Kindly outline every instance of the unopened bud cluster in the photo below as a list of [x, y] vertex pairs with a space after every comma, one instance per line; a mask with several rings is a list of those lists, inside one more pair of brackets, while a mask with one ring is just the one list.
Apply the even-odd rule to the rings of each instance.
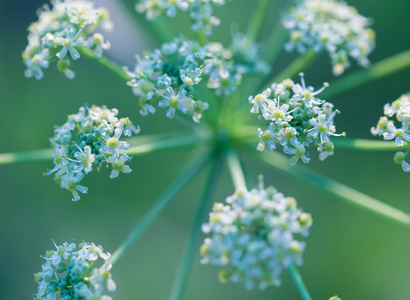
[[404, 152], [400, 151], [395, 154], [394, 158], [394, 162], [401, 165], [404, 172], [410, 172], [410, 164], [405, 161], [405, 160], [409, 153], [408, 146], [406, 142], [410, 142], [410, 131], [409, 127], [410, 123], [410, 93], [402, 95], [396, 100], [391, 103], [384, 104], [384, 116], [380, 117], [379, 121], [376, 126], [371, 128], [371, 133], [374, 135], [383, 136], [384, 140], [394, 140], [396, 145], [400, 147], [405, 147], [408, 149]]
[[298, 52], [303, 53], [310, 48], [317, 52], [324, 49], [329, 53], [333, 67], [333, 72], [336, 76], [342, 74], [350, 65], [349, 59], [352, 58], [361, 66], [367, 66], [369, 63], [367, 56], [375, 48], [375, 34], [369, 27], [370, 21], [366, 18], [358, 14], [357, 10], [353, 7], [349, 6], [343, 1], [331, 0], [305, 0], [301, 2], [288, 13], [284, 14], [283, 25], [289, 30], [290, 36], [290, 41], [285, 44], [285, 50], [290, 51], [296, 48]]
[[90, 107], [81, 107], [77, 114], [69, 115], [66, 123], [61, 126], [55, 128], [51, 142], [54, 150], [52, 155], [54, 159], [54, 168], [48, 171], [46, 175], [54, 174], [55, 181], [60, 184], [61, 188], [69, 190], [73, 196], [73, 202], [80, 199], [79, 192], [85, 194], [88, 190], [86, 187], [79, 184], [86, 174], [92, 171], [94, 165], [98, 169], [111, 166], [112, 168], [110, 178], [116, 178], [120, 172], [126, 173], [130, 173], [131, 169], [126, 163], [130, 158], [125, 151], [130, 147], [128, 143], [121, 140], [122, 135], [128, 136], [139, 133], [140, 129], [132, 124], [128, 118], [117, 119], [118, 110], [105, 107], [94, 106]]
[[47, 300], [62, 299], [66, 300], [77, 299], [91, 299], [112, 300], [110, 296], [104, 295], [106, 290], [110, 292], [115, 291], [116, 287], [110, 272], [111, 264], [109, 263], [110, 253], [103, 252], [103, 248], [92, 243], [83, 242], [79, 244], [65, 242], [64, 244], [59, 246], [54, 243], [56, 249], [48, 251], [44, 257], [45, 262], [42, 266], [42, 271], [33, 275], [38, 285], [38, 292], [33, 296], [34, 300], [38, 300], [42, 299]]
[[149, 20], [153, 20], [164, 12], [165, 12], [168, 17], [175, 17], [178, 10], [188, 12], [192, 23], [191, 29], [196, 32], [203, 31], [208, 36], [212, 34], [212, 27], [220, 25], [220, 20], [213, 15], [213, 6], [220, 6], [225, 4], [226, 0], [142, 0], [136, 6], [136, 10], [141, 13], [146, 13], [146, 18]]
[[93, 2], [88, 0], [53, 0], [51, 9], [46, 3], [38, 12], [39, 20], [31, 24], [29, 28], [28, 44], [22, 55], [26, 67], [25, 76], [40, 79], [43, 77], [43, 69], [47, 69], [52, 61], [57, 60], [57, 66], [58, 70], [64, 73], [66, 77], [71, 79], [75, 77], [75, 73], [70, 68], [71, 62], [81, 57], [78, 48], [85, 48], [92, 49], [96, 57], [101, 57], [103, 50], [109, 49], [111, 43], [104, 41], [103, 36], [99, 33], [92, 33], [97, 26], [109, 31], [112, 27], [112, 23], [108, 18], [108, 11], [104, 8], [95, 8]]
[[137, 63], [133, 71], [126, 71], [132, 79], [128, 83], [132, 88], [134, 93], [139, 99], [142, 115], [156, 112], [155, 103], [162, 108], [167, 108], [166, 116], [170, 119], [174, 117], [176, 110], [192, 114], [194, 122], [199, 122], [203, 112], [208, 108], [208, 103], [197, 99], [196, 92], [197, 86], [205, 81], [206, 87], [214, 90], [216, 95], [229, 96], [235, 91], [245, 75], [267, 73], [268, 67], [257, 57], [258, 47], [246, 41], [245, 37], [237, 35], [231, 48], [225, 49], [220, 43], [212, 43], [202, 47], [198, 42], [181, 38], [177, 38], [170, 42], [162, 45], [161, 49], [157, 49], [141, 57], [137, 57]]
[[307, 155], [307, 148], [311, 146], [315, 147], [320, 152], [319, 159], [323, 160], [334, 153], [334, 145], [329, 137], [334, 136], [345, 136], [345, 133], [340, 134], [336, 134], [336, 129], [333, 122], [335, 116], [338, 111], [333, 109], [333, 104], [327, 102], [318, 98], [317, 95], [325, 89], [328, 85], [325, 83], [323, 87], [315, 92], [312, 86], [306, 86], [303, 75], [301, 74], [301, 84], [294, 83], [291, 79], [287, 79], [279, 83], [273, 83], [270, 88], [255, 96], [249, 97], [249, 101], [253, 106], [250, 113], [258, 114], [260, 119], [268, 122], [267, 128], [258, 128], [258, 137], [261, 139], [256, 149], [263, 151], [267, 148], [272, 151], [276, 148], [276, 144], [280, 144], [283, 148], [284, 153], [292, 155], [289, 163], [294, 166], [300, 158], [304, 163], [308, 163], [310, 159]]
[[281, 282], [280, 276], [283, 269], [294, 263], [300, 265], [302, 264], [302, 257], [305, 247], [305, 243], [295, 239], [296, 233], [306, 237], [312, 224], [312, 215], [303, 212], [297, 208], [296, 199], [285, 196], [272, 187], [264, 188], [262, 179], [260, 179], [259, 187], [251, 190], [240, 189], [226, 199], [226, 203], [215, 203], [209, 217], [209, 222], [202, 225], [202, 231], [206, 234], [210, 234], [210, 237], [206, 238], [200, 249], [202, 258], [200, 263], [217, 265], [223, 267], [219, 274], [219, 279], [223, 282], [244, 282], [246, 289], [251, 289], [256, 285], [260, 290], [273, 285], [278, 286]]

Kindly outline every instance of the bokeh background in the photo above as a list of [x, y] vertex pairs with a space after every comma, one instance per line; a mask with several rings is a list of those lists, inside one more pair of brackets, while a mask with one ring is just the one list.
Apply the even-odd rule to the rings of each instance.
[[[106, 251], [113, 252], [185, 164], [188, 151], [177, 150], [134, 158], [131, 163], [132, 173], [110, 181], [108, 172], [93, 172], [84, 180], [90, 191], [78, 202], [70, 202], [70, 193], [59, 188], [51, 178], [42, 175], [51, 165], [51, 161], [0, 165], [0, 299], [29, 299], [37, 288], [32, 276], [42, 268], [40, 255], [53, 248], [51, 237], [60, 244], [71, 239], [90, 241], [103, 245]], [[264, 173], [266, 183], [274, 185], [286, 195], [296, 197], [300, 207], [313, 214], [314, 222], [304, 257], [305, 262], [300, 271], [314, 299], [326, 299], [337, 293], [342, 299], [410, 299], [410, 241], [408, 228], [344, 203], [320, 190], [273, 170], [250, 157], [242, 156], [245, 167], [253, 177]], [[137, 101], [128, 87], [114, 75], [83, 57], [72, 66], [77, 75], [75, 80], [68, 80], [51, 66], [40, 81], [25, 78], [21, 54], [27, 43], [27, 26], [38, 18], [34, 11], [44, 3], [38, 0], [4, 1], [0, 2], [0, 152], [24, 151], [49, 147], [49, 138], [53, 133], [53, 126], [65, 122], [67, 115], [75, 112], [85, 103], [118, 107], [121, 116], [128, 116], [143, 129], [141, 135], [176, 131], [185, 129], [177, 122], [167, 120], [161, 111], [154, 116], [143, 118], [138, 114]], [[117, 288], [115, 299], [167, 300], [183, 248], [188, 236], [202, 190], [205, 172], [201, 172], [174, 200], [155, 223], [112, 269]], [[410, 213], [409, 178], [392, 160], [393, 152], [359, 152], [337, 149], [336, 155], [323, 162], [312, 159], [309, 168]], [[409, 90], [410, 70], [405, 70], [330, 100], [343, 113], [336, 118], [337, 131], [346, 131], [349, 138], [371, 138], [370, 127], [375, 125], [386, 102], [390, 102]], [[374, 62], [410, 48], [408, 13], [410, 9], [408, 0], [350, 0], [360, 13], [373, 19], [378, 45], [369, 58]], [[217, 267], [201, 266], [197, 255], [183, 299], [208, 300], [241, 299], [299, 299], [299, 295], [285, 271], [282, 287], [248, 292], [240, 285], [218, 283]], [[108, 37], [112, 44], [111, 57], [123, 65], [133, 67], [135, 54], [158, 46], [150, 36], [144, 34], [149, 23], [138, 22], [132, 1], [100, 1], [95, 4], [110, 7], [115, 29]], [[214, 39], [226, 43], [230, 38], [231, 22], [244, 30], [256, 1], [234, 0], [214, 12], [223, 22], [215, 31]], [[320, 86], [323, 81], [332, 81], [328, 56], [322, 55], [305, 73], [309, 84]], [[214, 201], [221, 201], [235, 190], [225, 168], [214, 195]], [[286, 1], [273, 1], [265, 29], [265, 36], [278, 20], [281, 7], [285, 7]], [[175, 31], [189, 34], [188, 19], [180, 14], [171, 23]], [[293, 59], [294, 55], [284, 54], [277, 67], [278, 71]], [[345, 73], [354, 72], [355, 66]]]

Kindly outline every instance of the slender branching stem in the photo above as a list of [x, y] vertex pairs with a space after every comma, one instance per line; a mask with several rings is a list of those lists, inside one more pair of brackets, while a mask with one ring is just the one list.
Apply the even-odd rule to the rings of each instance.
[[[403, 149], [403, 147], [396, 146], [395, 142], [389, 141], [368, 140], [364, 139], [337, 139], [332, 143], [338, 148], [350, 149], [354, 150], [373, 151], [381, 151], [398, 150]], [[404, 148], [409, 148], [408, 147], [409, 143], [405, 143]]]
[[228, 149], [227, 154], [227, 160], [228, 166], [232, 180], [236, 189], [242, 188], [246, 188], [246, 184], [244, 175], [240, 162], [238, 155], [233, 149]]
[[273, 82], [279, 82], [287, 78], [293, 78], [298, 74], [306, 69], [313, 61], [316, 57], [317, 57], [318, 53], [311, 49], [308, 49], [305, 53], [299, 56], [289, 65], [277, 75], [276, 75], [272, 81]]
[[79, 46], [78, 50], [80, 53], [86, 56], [99, 64], [107, 69], [111, 71], [125, 81], [129, 81], [131, 78], [128, 76], [123, 67], [108, 58], [103, 56], [101, 57], [96, 57], [91, 49], [81, 48]]
[[196, 154], [187, 165], [187, 166], [173, 182], [164, 192], [129, 234], [127, 238], [121, 243], [110, 259], [110, 262], [113, 264], [121, 258], [134, 243], [156, 219], [179, 191], [204, 167], [209, 158], [209, 154], [204, 155], [202, 152]]
[[259, 0], [259, 1], [254, 12], [252, 16], [247, 30], [247, 34], [252, 40], [257, 41], [261, 38], [260, 37], [265, 19], [268, 11], [269, 4], [271, 4], [271, 0]]
[[[190, 134], [185, 133], [178, 136], [166, 138], [166, 137], [162, 138], [161, 135], [153, 136], [152, 141], [148, 143], [136, 145], [129, 148], [126, 152], [130, 155], [134, 156], [147, 154], [158, 151], [185, 148], [192, 148], [192, 147], [206, 142], [207, 138], [202, 136], [198, 133]], [[132, 144], [138, 144], [138, 141], [136, 137]]]
[[201, 31], [196, 32], [195, 36], [197, 40], [200, 44], [202, 46], [204, 46], [208, 44], [208, 38], [205, 33], [204, 30], [199, 30]]
[[5, 164], [9, 164], [23, 162], [38, 161], [51, 160], [51, 156], [52, 150], [50, 149], [38, 149], [40, 150], [25, 151], [23, 152], [5, 153], [0, 154], [0, 165]]
[[[129, 139], [131, 146], [126, 152], [132, 156], [147, 154], [154, 152], [170, 150], [174, 149], [191, 148], [207, 141], [207, 137], [198, 133], [192, 134], [184, 133], [176, 136], [166, 135], [157, 135], [137, 137]], [[21, 162], [51, 160], [52, 149], [40, 149], [31, 151], [8, 153], [4, 153], [0, 154], [0, 165], [5, 164], [9, 164]]]
[[308, 49], [304, 54], [299, 56], [290, 64], [287, 67], [274, 77], [269, 79], [263, 83], [264, 84], [252, 93], [253, 94], [258, 93], [265, 89], [269, 88], [273, 82], [278, 83], [285, 79], [290, 78], [294, 78], [298, 74], [306, 69], [313, 61], [319, 54], [311, 49]]
[[340, 78], [341, 79], [336, 80], [330, 84], [329, 88], [325, 90], [321, 96], [325, 98], [331, 98], [350, 91], [363, 85], [369, 82], [382, 78], [400, 71], [409, 67], [410, 67], [410, 50], [405, 51], [375, 63], [369, 67], [355, 72]]
[[137, 13], [135, 9], [135, 5], [136, 1], [132, 0], [122, 0], [124, 5], [131, 13], [138, 24], [140, 28], [144, 29], [143, 32], [146, 37], [157, 44], [161, 44], [165, 42], [169, 42], [172, 39], [177, 36], [177, 33], [173, 30], [172, 26], [169, 25], [168, 18], [161, 16], [151, 21], [147, 20], [144, 14]]
[[150, 20], [149, 24], [145, 23], [143, 27], [145, 31], [149, 26], [153, 36], [158, 42], [162, 44], [163, 43], [169, 42], [177, 36], [178, 36], [178, 33], [175, 33], [172, 26], [170, 26], [167, 18], [163, 17], [160, 17], [151, 22]]
[[312, 300], [312, 299], [306, 286], [305, 285], [303, 280], [299, 272], [294, 264], [291, 264], [288, 268], [289, 273], [303, 300]]
[[284, 48], [283, 46], [289, 38], [289, 31], [284, 27], [282, 23], [282, 19], [281, 15], [283, 11], [288, 11], [289, 8], [294, 6], [296, 1], [292, 0], [287, 0], [285, 6], [287, 7], [282, 8], [279, 1], [274, 1], [276, 2], [272, 5], [276, 5], [274, 11], [279, 11], [279, 13], [276, 17], [276, 21], [273, 28], [271, 29], [270, 34], [267, 38], [265, 44], [263, 58], [273, 67], [274, 67]]
[[278, 59], [283, 51], [283, 47], [289, 35], [288, 31], [282, 26], [281, 20], [277, 20], [277, 21], [266, 42], [263, 56], [262, 57], [268, 62], [271, 67], [274, 67]]
[[185, 247], [172, 289], [169, 300], [180, 300], [182, 297], [187, 283], [190, 270], [197, 251], [197, 246], [203, 221], [209, 209], [209, 204], [217, 183], [219, 179], [219, 175], [221, 170], [220, 154], [215, 151], [213, 155], [212, 165], [207, 180], [203, 194], [191, 231], [188, 242]]
[[298, 165], [294, 166], [290, 166], [287, 158], [279, 153], [273, 152], [269, 153], [265, 152], [255, 156], [257, 157], [271, 166], [279, 170], [320, 188], [321, 189], [331, 194], [336, 196], [340, 199], [361, 208], [365, 210], [399, 223], [408, 226], [410, 225], [410, 215], [369, 196], [353, 189], [345, 185], [321, 175], [309, 169], [309, 168]]

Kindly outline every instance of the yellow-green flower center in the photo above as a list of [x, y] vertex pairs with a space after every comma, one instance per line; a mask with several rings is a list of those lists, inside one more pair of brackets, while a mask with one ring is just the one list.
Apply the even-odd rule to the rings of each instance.
[[119, 140], [115, 138], [110, 138], [107, 140], [107, 144], [110, 148], [114, 148], [118, 146], [119, 144]]
[[171, 108], [177, 108], [179, 101], [179, 100], [176, 96], [172, 96], [169, 101], [169, 104]]
[[118, 160], [116, 160], [112, 165], [113, 169], [120, 172], [121, 171], [124, 169], [124, 163], [122, 161]]

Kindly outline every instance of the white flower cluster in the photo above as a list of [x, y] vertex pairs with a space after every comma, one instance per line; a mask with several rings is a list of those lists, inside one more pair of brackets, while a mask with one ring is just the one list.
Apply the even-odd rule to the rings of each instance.
[[38, 12], [39, 20], [31, 24], [29, 28], [28, 44], [22, 55], [25, 64], [27, 68], [25, 72], [26, 77], [34, 77], [40, 80], [43, 76], [43, 69], [47, 69], [51, 62], [58, 59], [57, 66], [58, 70], [64, 73], [66, 77], [71, 79], [75, 77], [75, 73], [70, 69], [71, 61], [76, 60], [81, 56], [77, 48], [86, 48], [93, 49], [95, 57], [101, 57], [103, 50], [110, 49], [110, 43], [105, 41], [102, 35], [98, 33], [92, 34], [96, 27], [99, 26], [106, 30], [112, 29], [112, 24], [108, 17], [108, 11], [104, 8], [95, 8], [93, 2], [89, 0], [54, 0], [52, 8], [45, 4]]
[[98, 170], [104, 167], [111, 165], [112, 169], [110, 178], [116, 178], [120, 172], [127, 173], [131, 173], [131, 168], [125, 164], [130, 158], [125, 151], [130, 147], [128, 143], [120, 140], [122, 135], [127, 136], [140, 133], [139, 127], [135, 127], [128, 118], [117, 119], [118, 110], [105, 107], [92, 106], [91, 108], [85, 107], [81, 107], [77, 114], [69, 115], [66, 123], [59, 127], [56, 127], [51, 142], [54, 150], [53, 154], [54, 168], [48, 171], [46, 175], [54, 174], [56, 182], [60, 184], [61, 188], [69, 190], [73, 195], [73, 202], [80, 199], [79, 192], [84, 194], [87, 193], [87, 188], [79, 184], [86, 174], [92, 171], [93, 165], [96, 165]]
[[224, 268], [219, 273], [219, 279], [223, 282], [244, 282], [246, 289], [252, 289], [256, 284], [260, 290], [273, 285], [277, 286], [281, 284], [280, 275], [283, 269], [294, 263], [302, 265], [302, 255], [305, 248], [305, 243], [295, 239], [294, 234], [308, 235], [308, 230], [312, 224], [312, 218], [310, 214], [304, 213], [297, 208], [296, 200], [279, 193], [272, 187], [264, 188], [262, 179], [260, 179], [259, 188], [248, 191], [244, 189], [238, 189], [236, 193], [226, 199], [226, 204], [220, 203], [215, 203], [209, 217], [209, 222], [202, 225], [202, 232], [212, 235], [206, 239], [200, 249], [202, 258], [200, 263], [218, 265]]
[[349, 57], [355, 59], [360, 66], [367, 66], [369, 63], [368, 56], [375, 46], [375, 35], [373, 30], [367, 27], [371, 23], [368, 19], [358, 14], [355, 8], [347, 5], [345, 2], [334, 0], [303, 0], [288, 13], [284, 15], [283, 23], [290, 33], [290, 41], [285, 44], [285, 50], [290, 51], [296, 48], [300, 53], [304, 53], [308, 47], [317, 52], [324, 48], [329, 54], [332, 62], [334, 75], [341, 75], [350, 64]]
[[220, 24], [220, 20], [212, 15], [213, 11], [212, 6], [220, 6], [225, 4], [226, 0], [142, 0], [141, 3], [136, 4], [136, 10], [141, 13], [146, 13], [146, 17], [149, 21], [154, 19], [164, 12], [166, 12], [167, 17], [175, 17], [178, 10], [188, 12], [192, 23], [191, 29], [196, 32], [203, 31], [208, 36], [212, 35], [212, 26], [217, 26]]
[[230, 47], [232, 54], [232, 58], [235, 63], [239, 74], [246, 75], [250, 75], [259, 74], [263, 75], [269, 73], [271, 68], [266, 62], [260, 59], [260, 45], [254, 44], [252, 40], [246, 35], [238, 32], [234, 32], [233, 35], [232, 45]]
[[[110, 272], [111, 264], [109, 263], [110, 253], [104, 253], [102, 246], [97, 246], [93, 243], [82, 242], [78, 246], [74, 243], [65, 243], [59, 246], [54, 243], [56, 249], [48, 251], [44, 257], [45, 262], [42, 266], [42, 271], [33, 275], [38, 285], [38, 293], [33, 295], [34, 300], [51, 300], [62, 299], [66, 300], [75, 299], [93, 299], [110, 300], [113, 298], [104, 294], [106, 289], [111, 292], [115, 291], [116, 287]], [[94, 265], [101, 257], [103, 264], [98, 268]]]
[[[203, 112], [208, 108], [208, 103], [195, 99], [195, 86], [205, 79], [207, 87], [215, 91], [216, 96], [229, 96], [235, 91], [245, 75], [268, 73], [268, 67], [257, 56], [258, 51], [257, 47], [249, 43], [243, 49], [239, 50], [240, 46], [238, 41], [229, 49], [224, 49], [220, 43], [214, 43], [201, 47], [198, 42], [181, 38], [176, 38], [171, 42], [163, 44], [161, 48], [156, 50], [141, 57], [137, 57], [137, 63], [133, 72], [127, 71], [128, 75], [132, 78], [128, 83], [132, 88], [134, 93], [139, 99], [142, 115], [154, 114], [156, 110], [153, 104], [158, 102], [159, 107], [168, 108], [166, 115], [169, 119], [173, 118], [177, 109], [183, 113], [192, 113], [194, 122], [199, 122]], [[242, 36], [240, 42], [245, 40]]]
[[[383, 136], [384, 140], [394, 140], [396, 145], [401, 147], [409, 145], [404, 142], [410, 142], [410, 131], [409, 127], [410, 123], [410, 93], [402, 95], [390, 104], [388, 102], [384, 107], [384, 116], [379, 119], [377, 126], [371, 128], [371, 133], [374, 135]], [[410, 172], [410, 164], [405, 161], [405, 159], [409, 153], [409, 149], [404, 152], [400, 151], [395, 154], [394, 159], [395, 163], [400, 164], [404, 172]], [[400, 128], [395, 127], [395, 118], [401, 126]]]
[[276, 149], [277, 143], [283, 146], [284, 153], [292, 155], [289, 163], [294, 166], [300, 158], [306, 164], [310, 160], [306, 154], [306, 149], [309, 145], [313, 145], [320, 152], [319, 159], [323, 160], [334, 153], [334, 146], [330, 139], [331, 136], [345, 136], [345, 133], [339, 134], [335, 134], [336, 130], [333, 120], [338, 111], [333, 111], [333, 104], [327, 102], [318, 98], [317, 95], [329, 85], [325, 83], [323, 87], [315, 92], [312, 86], [306, 87], [303, 74], [300, 74], [301, 78], [301, 84], [295, 84], [292, 80], [287, 79], [278, 84], [274, 83], [267, 89], [254, 97], [249, 97], [249, 101], [253, 106], [250, 113], [258, 114], [259, 118], [269, 122], [267, 129], [263, 130], [258, 127], [258, 136], [260, 139], [257, 149], [263, 152], [266, 147], [270, 150]]

